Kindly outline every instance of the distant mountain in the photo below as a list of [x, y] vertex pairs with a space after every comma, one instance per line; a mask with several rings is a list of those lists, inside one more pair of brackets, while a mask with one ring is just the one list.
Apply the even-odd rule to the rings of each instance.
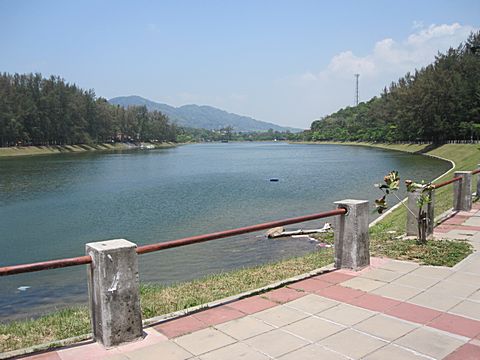
[[177, 108], [166, 104], [159, 103], [137, 96], [124, 96], [110, 99], [109, 102], [114, 105], [119, 105], [124, 107], [133, 106], [146, 106], [148, 110], [152, 111], [156, 110], [161, 112], [168, 116], [171, 120], [181, 126], [196, 128], [201, 128], [213, 130], [223, 128], [230, 126], [237, 132], [264, 131], [271, 129], [275, 131], [286, 131], [297, 132], [301, 131], [300, 129], [285, 127], [262, 121], [256, 120], [252, 118], [231, 113], [225, 111], [211, 106], [185, 105]]

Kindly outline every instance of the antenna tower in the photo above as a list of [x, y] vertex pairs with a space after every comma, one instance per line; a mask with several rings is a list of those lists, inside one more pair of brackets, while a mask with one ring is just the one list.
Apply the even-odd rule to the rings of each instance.
[[354, 74], [355, 78], [355, 106], [358, 106], [359, 102], [359, 90], [358, 86], [359, 78], [360, 74]]

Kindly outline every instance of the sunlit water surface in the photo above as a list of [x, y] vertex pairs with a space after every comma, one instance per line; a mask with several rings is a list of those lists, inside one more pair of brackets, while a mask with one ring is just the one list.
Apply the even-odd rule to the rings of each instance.
[[[0, 159], [0, 266], [84, 255], [85, 243], [107, 239], [124, 238], [141, 245], [333, 209], [333, 201], [349, 198], [373, 200], [381, 195], [373, 184], [379, 182], [389, 170], [398, 169], [403, 178], [431, 180], [448, 169], [449, 163], [422, 156], [365, 147], [328, 145], [295, 145], [283, 143], [229, 143], [191, 145], [168, 149], [107, 153], [88, 153]], [[201, 277], [207, 274], [259, 264], [316, 250], [316, 244], [300, 239], [276, 241], [263, 239], [260, 234], [252, 234], [140, 256], [140, 281], [167, 284]], [[86, 302], [86, 266], [67, 268], [0, 278], [0, 319], [4, 320], [40, 314], [62, 306]], [[315, 221], [301, 227], [321, 227], [324, 221]], [[269, 178], [278, 178], [279, 182], [270, 182]], [[17, 288], [30, 287], [23, 291]]]

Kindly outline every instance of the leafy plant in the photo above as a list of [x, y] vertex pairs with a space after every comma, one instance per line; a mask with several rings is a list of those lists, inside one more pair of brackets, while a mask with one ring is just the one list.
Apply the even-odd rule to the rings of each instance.
[[381, 215], [388, 207], [386, 200], [388, 195], [394, 195], [407, 209], [417, 220], [418, 228], [418, 242], [421, 244], [426, 243], [427, 239], [427, 233], [429, 225], [429, 221], [431, 221], [427, 215], [427, 210], [428, 204], [430, 204], [432, 200], [432, 192], [435, 186], [430, 183], [426, 183], [423, 181], [420, 183], [416, 183], [411, 180], [406, 180], [405, 183], [407, 191], [410, 192], [420, 191], [416, 203], [419, 212], [416, 214], [397, 196], [396, 191], [398, 191], [400, 186], [400, 177], [397, 171], [393, 170], [384, 177], [384, 184], [375, 184], [384, 194], [381, 198], [375, 200], [376, 211]]

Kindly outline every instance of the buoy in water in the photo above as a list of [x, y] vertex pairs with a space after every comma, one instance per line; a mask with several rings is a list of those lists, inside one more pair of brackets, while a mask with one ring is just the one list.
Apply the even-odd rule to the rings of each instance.
[[280, 180], [277, 178], [270, 178], [270, 182], [277, 182]]

